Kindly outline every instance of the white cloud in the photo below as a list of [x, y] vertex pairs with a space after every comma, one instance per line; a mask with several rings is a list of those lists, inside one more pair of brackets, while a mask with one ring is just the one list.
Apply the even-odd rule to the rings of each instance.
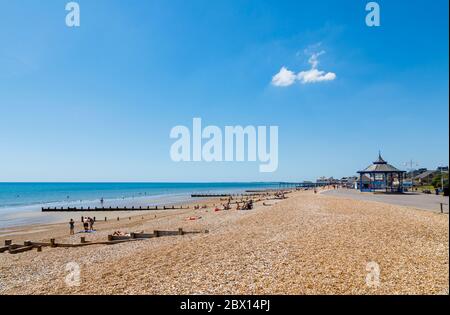
[[326, 52], [322, 50], [323, 51], [321, 51], [317, 53], [313, 53], [310, 58], [309, 57], [308, 63], [310, 63], [313, 69], [316, 69], [319, 63], [318, 57], [324, 54]]
[[292, 85], [295, 81], [296, 79], [296, 75], [285, 67], [282, 67], [278, 73], [272, 78], [272, 83], [274, 86], [283, 87]]
[[279, 73], [275, 75], [272, 79], [272, 84], [275, 86], [281, 86], [283, 87], [292, 85], [296, 80], [300, 81], [303, 84], [315, 83], [327, 81], [332, 81], [336, 79], [336, 74], [332, 72], [327, 72], [317, 69], [319, 62], [318, 57], [326, 53], [323, 50], [317, 53], [312, 53], [308, 61], [311, 66], [311, 69], [304, 71], [300, 72], [296, 75], [285, 67], [282, 67]]
[[303, 84], [314, 83], [326, 81], [331, 81], [335, 79], [336, 79], [336, 74], [331, 72], [325, 73], [325, 71], [321, 71], [313, 68], [307, 71], [303, 71], [301, 72], [297, 75], [297, 79]]

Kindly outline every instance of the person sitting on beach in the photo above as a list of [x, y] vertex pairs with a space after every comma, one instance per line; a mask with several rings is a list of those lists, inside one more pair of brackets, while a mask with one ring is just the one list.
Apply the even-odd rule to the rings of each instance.
[[70, 231], [70, 235], [74, 235], [74, 220], [72, 219], [71, 218], [69, 223]]

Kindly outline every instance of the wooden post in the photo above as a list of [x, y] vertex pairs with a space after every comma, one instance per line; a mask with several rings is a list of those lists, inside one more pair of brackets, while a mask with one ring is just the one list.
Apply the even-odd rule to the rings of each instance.
[[440, 208], [442, 214], [443, 212], [443, 203], [440, 203]]
[[117, 221], [121, 220], [119, 219], [121, 218], [117, 217]]
[[42, 252], [42, 247], [43, 246], [39, 245], [35, 248], [37, 248], [37, 252]]
[[86, 240], [84, 236], [80, 238], [80, 243], [86, 243]]
[[112, 235], [108, 235], [108, 241], [112, 241], [113, 240], [113, 236]]
[[154, 233], [155, 237], [159, 237], [160, 235], [159, 231], [157, 230], [155, 230]]
[[51, 247], [56, 247], [55, 239], [53, 238], [51, 238], [50, 241]]
[[131, 220], [131, 217], [129, 217], [129, 220]]
[[130, 235], [131, 239], [135, 239], [136, 237], [134, 232], [130, 233]]
[[5, 246], [8, 246], [12, 244], [12, 240], [8, 239], [4, 241]]
[[107, 217], [105, 217], [104, 221], [105, 219], [105, 223], [107, 221]]
[[184, 233], [182, 228], [179, 228], [178, 230], [178, 234], [181, 235], [185, 234]]

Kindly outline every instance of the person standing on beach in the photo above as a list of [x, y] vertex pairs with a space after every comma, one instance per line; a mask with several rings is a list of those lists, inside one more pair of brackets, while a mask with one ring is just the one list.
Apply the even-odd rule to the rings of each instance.
[[86, 217], [84, 217], [83, 222], [84, 230], [87, 231], [88, 229], [88, 218]]
[[74, 235], [74, 220], [72, 219], [71, 218], [69, 223], [70, 229], [70, 235]]
[[93, 218], [89, 218], [89, 220], [90, 230], [93, 231], [93, 228], [95, 220]]

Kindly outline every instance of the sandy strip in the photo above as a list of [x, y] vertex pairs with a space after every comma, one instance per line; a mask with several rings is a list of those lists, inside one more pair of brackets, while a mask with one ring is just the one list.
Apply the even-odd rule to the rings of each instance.
[[[449, 273], [449, 216], [379, 203], [338, 198], [306, 192], [296, 192], [287, 199], [270, 206], [259, 205], [252, 211], [227, 211], [213, 212], [212, 208], [196, 210], [183, 210], [137, 219], [98, 223], [99, 232], [87, 239], [103, 239], [114, 229], [133, 231], [160, 229], [209, 229], [210, 233], [206, 234], [166, 237], [111, 246], [92, 246], [71, 249], [57, 248], [44, 248], [42, 253], [32, 251], [17, 255], [0, 254], [0, 293], [5, 294], [443, 294], [448, 293]], [[53, 225], [50, 230], [35, 233], [44, 239], [52, 236], [67, 242], [79, 242], [79, 235], [68, 237], [66, 228]], [[66, 283], [66, 263], [74, 262], [80, 266], [81, 286], [70, 287]], [[201, 216], [201, 220], [187, 221], [186, 216]], [[379, 278], [370, 268], [380, 269]], [[19, 237], [34, 239], [29, 235]]]

